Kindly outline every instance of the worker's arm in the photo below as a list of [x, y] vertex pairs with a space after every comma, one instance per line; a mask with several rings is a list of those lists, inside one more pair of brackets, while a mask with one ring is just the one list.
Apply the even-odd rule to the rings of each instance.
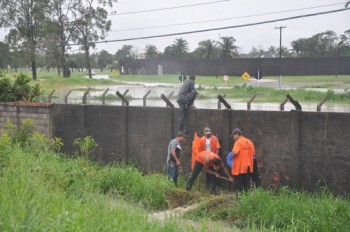
[[219, 173], [218, 173], [214, 171], [210, 170], [210, 159], [208, 157], [204, 157], [204, 165], [203, 169], [206, 173], [215, 175], [216, 177], [220, 176]]
[[231, 181], [233, 181], [233, 179], [230, 174], [228, 170], [222, 161], [220, 165], [221, 167], [224, 171], [226, 175], [229, 179]]

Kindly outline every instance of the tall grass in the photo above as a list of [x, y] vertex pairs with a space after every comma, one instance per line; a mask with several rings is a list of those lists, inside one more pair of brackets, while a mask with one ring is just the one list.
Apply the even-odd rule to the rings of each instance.
[[[228, 222], [233, 227], [238, 227], [248, 231], [350, 231], [350, 202], [348, 197], [337, 197], [323, 189], [315, 193], [310, 193], [283, 188], [276, 191], [259, 189], [243, 194], [237, 197], [231, 193], [213, 197], [209, 197], [204, 194], [203, 200], [196, 209], [188, 213], [186, 217], [195, 220], [200, 219], [200, 222], [185, 223], [181, 219], [167, 220], [160, 222], [148, 218], [149, 211], [167, 209], [168, 207], [165, 190], [177, 191], [174, 186], [165, 176], [159, 174], [145, 175], [138, 171], [136, 167], [124, 164], [105, 166], [89, 161], [85, 155], [70, 159], [62, 154], [52, 152], [50, 141], [44, 139], [36, 133], [32, 133], [30, 121], [26, 121], [17, 134], [10, 126], [8, 131], [0, 133], [0, 231], [194, 231], [213, 231], [211, 220], [222, 221], [225, 226]], [[219, 226], [216, 231], [223, 229]]]
[[11, 153], [6, 167], [2, 168], [0, 178], [0, 231], [176, 231], [176, 224], [170, 222], [162, 224], [157, 222], [147, 221], [147, 212], [141, 208], [124, 203], [111, 195], [100, 194], [94, 190], [94, 176], [98, 170], [93, 166], [84, 166], [83, 160], [68, 160], [49, 153], [33, 154], [25, 153], [20, 147], [14, 147], [4, 151]]
[[350, 231], [350, 204], [349, 199], [344, 199], [340, 197], [336, 197], [326, 190], [320, 190], [320, 192], [314, 194], [292, 190], [287, 188], [282, 188], [279, 192], [275, 193], [271, 191], [258, 190], [242, 196], [237, 202], [231, 211], [238, 216], [242, 224], [249, 228], [257, 227], [261, 227], [265, 229], [272, 229], [272, 231]]
[[[2, 132], [0, 140], [0, 231], [178, 231], [179, 225], [169, 221], [162, 223], [149, 220], [147, 211], [151, 209], [162, 209], [167, 207], [164, 191], [168, 188], [173, 188], [173, 184], [168, 181], [164, 176], [156, 175], [144, 176], [135, 168], [123, 165], [106, 167], [90, 161], [83, 157], [73, 158], [68, 158], [61, 154], [56, 154], [37, 145], [32, 146], [31, 143], [18, 143], [8, 132]], [[36, 134], [28, 133], [28, 142], [40, 137], [31, 137]]]
[[338, 197], [334, 196], [326, 190], [321, 190], [316, 193], [311, 193], [293, 190], [285, 187], [278, 191], [258, 189], [235, 197], [231, 196], [227, 197], [209, 199], [201, 204], [197, 209], [187, 215], [188, 218], [208, 218], [226, 221], [244, 230], [249, 231], [315, 231], [319, 232], [326, 231], [350, 231], [350, 202], [348, 198]]

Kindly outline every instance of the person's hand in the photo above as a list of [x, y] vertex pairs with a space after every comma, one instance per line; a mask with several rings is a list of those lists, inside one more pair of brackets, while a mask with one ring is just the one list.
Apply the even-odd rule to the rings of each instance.
[[215, 172], [214, 176], [215, 174], [215, 177], [219, 177], [221, 175], [219, 173]]
[[231, 176], [228, 178], [230, 182], [233, 182], [233, 178]]
[[180, 160], [177, 160], [176, 163], [178, 167], [180, 173], [181, 171], [182, 173], [182, 166]]

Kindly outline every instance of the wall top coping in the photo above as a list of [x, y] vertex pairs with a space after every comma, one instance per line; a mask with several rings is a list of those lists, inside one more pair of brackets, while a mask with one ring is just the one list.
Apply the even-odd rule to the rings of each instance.
[[54, 103], [37, 102], [0, 102], [0, 106], [29, 106], [34, 107], [32, 106], [37, 107], [48, 107], [54, 104]]

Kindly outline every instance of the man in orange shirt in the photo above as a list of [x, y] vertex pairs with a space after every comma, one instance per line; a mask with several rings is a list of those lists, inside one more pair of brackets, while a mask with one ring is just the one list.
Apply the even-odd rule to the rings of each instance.
[[235, 191], [245, 191], [249, 190], [250, 184], [250, 175], [254, 172], [253, 160], [255, 152], [255, 148], [253, 142], [247, 138], [242, 135], [242, 131], [238, 128], [233, 130], [232, 135], [235, 142], [232, 150], [233, 158], [233, 163], [232, 167], [231, 172], [234, 177], [235, 181]]
[[[219, 150], [221, 147], [219, 141], [217, 137], [211, 134], [211, 130], [209, 127], [205, 127], [204, 130], [204, 137], [203, 135], [200, 139], [200, 151], [204, 151], [209, 150], [214, 153], [217, 154], [219, 154]], [[209, 175], [210, 174], [206, 173], [206, 187], [209, 188]]]
[[230, 181], [234, 181], [233, 180], [228, 171], [226, 167], [219, 156], [219, 155], [216, 154], [210, 151], [202, 151], [197, 155], [195, 164], [189, 180], [186, 185], [186, 190], [189, 191], [194, 183], [198, 175], [202, 169], [207, 173], [209, 174], [209, 178], [211, 190], [211, 194], [217, 194], [216, 189], [216, 178], [223, 178], [218, 172], [219, 172], [221, 168], [225, 173], [228, 178], [224, 178], [226, 179]]

